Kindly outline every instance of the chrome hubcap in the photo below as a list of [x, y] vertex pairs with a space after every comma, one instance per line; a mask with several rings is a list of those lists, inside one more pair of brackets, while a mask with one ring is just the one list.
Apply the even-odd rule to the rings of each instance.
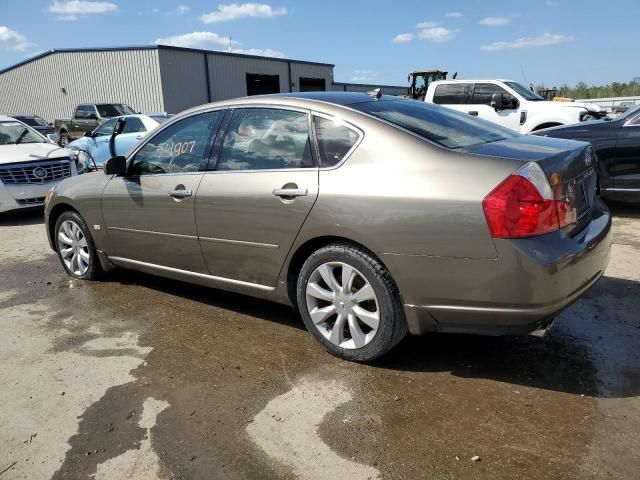
[[61, 223], [58, 232], [58, 247], [63, 261], [69, 271], [76, 275], [81, 276], [87, 272], [89, 264], [90, 255], [86, 239], [79, 225], [72, 221], [67, 220]]
[[356, 349], [364, 347], [374, 338], [377, 332], [380, 320], [380, 313], [377, 298], [371, 285], [359, 271], [350, 265], [340, 262], [330, 262], [321, 265], [313, 271], [306, 286], [306, 302], [309, 314], [318, 331], [333, 344], [346, 349]]

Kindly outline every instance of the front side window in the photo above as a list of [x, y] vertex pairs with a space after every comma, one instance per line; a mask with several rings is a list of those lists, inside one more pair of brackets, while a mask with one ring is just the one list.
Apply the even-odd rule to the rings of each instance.
[[122, 132], [123, 134], [143, 132], [146, 132], [146, 128], [140, 119], [136, 117], [130, 117], [125, 119], [125, 125]]
[[129, 175], [140, 175], [195, 172], [204, 169], [207, 159], [203, 158], [217, 129], [224, 111], [215, 111], [187, 117], [171, 125], [151, 138], [135, 155], [129, 169]]
[[318, 117], [314, 117], [314, 122], [320, 156], [320, 164], [323, 168], [335, 166], [341, 161], [357, 142], [359, 137], [358, 133], [341, 122]]
[[0, 145], [26, 144], [27, 143], [45, 143], [44, 138], [31, 128], [17, 121], [9, 121], [7, 122], [0, 122]]
[[307, 114], [301, 112], [275, 109], [255, 108], [235, 110], [226, 133], [217, 167], [218, 170], [255, 170], [301, 168], [314, 166], [311, 150], [307, 120]]
[[459, 105], [465, 103], [465, 91], [468, 84], [460, 83], [454, 83], [450, 84], [438, 84], [434, 93], [433, 103], [445, 105]]
[[94, 130], [94, 136], [108, 136], [112, 135], [117, 119], [112, 119], [102, 123], [99, 127]]
[[78, 106], [76, 112], [76, 118], [83, 118], [81, 119], [87, 118], [88, 108], [88, 106], [82, 105], [80, 106]]
[[423, 102], [410, 100], [379, 100], [354, 104], [352, 107], [410, 131], [421, 137], [448, 148], [455, 149], [507, 139], [518, 135], [517, 133], [488, 121], [477, 118], [455, 110]]
[[497, 85], [485, 83], [479, 83], [474, 85], [474, 90], [472, 100], [470, 103], [476, 105], [491, 105], [492, 98], [494, 94], [503, 94], [503, 103], [515, 105], [516, 101], [515, 97], [501, 87]]

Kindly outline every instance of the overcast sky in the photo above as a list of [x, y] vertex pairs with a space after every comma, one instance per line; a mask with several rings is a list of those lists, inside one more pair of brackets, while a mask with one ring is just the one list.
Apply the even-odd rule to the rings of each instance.
[[636, 47], [640, 23], [640, 0], [527, 0], [497, 1], [354, 0], [282, 1], [270, 3], [221, 3], [214, 1], [150, 0], [72, 1], [62, 0], [2, 0], [0, 23], [0, 69], [52, 48], [144, 45], [159, 43], [209, 49], [227, 50], [262, 55], [335, 63], [335, 81], [405, 85], [408, 71], [420, 68], [437, 68], [459, 73], [458, 78], [483, 77], [511, 78], [526, 83], [551, 85], [574, 84], [580, 80], [593, 84], [604, 84], [613, 81], [625, 82], [640, 76], [640, 64]]

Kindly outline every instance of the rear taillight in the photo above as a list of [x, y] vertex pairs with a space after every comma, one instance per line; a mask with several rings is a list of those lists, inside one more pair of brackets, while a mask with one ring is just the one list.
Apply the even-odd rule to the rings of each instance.
[[483, 201], [483, 208], [491, 235], [495, 238], [521, 238], [541, 235], [558, 230], [560, 226], [560, 216], [566, 221], [568, 217], [568, 211], [563, 201], [556, 199], [543, 171], [536, 163], [530, 162], [510, 176], [491, 192]]

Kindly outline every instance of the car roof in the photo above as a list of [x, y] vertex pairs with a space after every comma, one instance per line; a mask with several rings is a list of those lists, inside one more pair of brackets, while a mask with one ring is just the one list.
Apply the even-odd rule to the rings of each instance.
[[358, 103], [370, 102], [376, 100], [373, 96], [363, 92], [340, 92], [323, 91], [319, 92], [297, 92], [268, 95], [262, 97], [270, 97], [291, 98], [311, 100], [345, 106]]
[[15, 118], [3, 115], [0, 115], [0, 121], [16, 121], [16, 119]]

